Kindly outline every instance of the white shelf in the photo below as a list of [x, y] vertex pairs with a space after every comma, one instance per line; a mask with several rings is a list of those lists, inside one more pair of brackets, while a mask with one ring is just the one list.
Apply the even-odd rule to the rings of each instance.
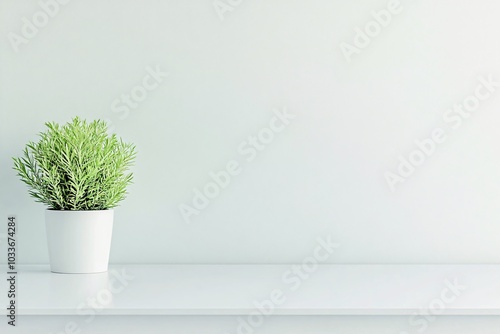
[[[111, 273], [86, 275], [66, 275], [50, 273], [47, 266], [20, 266], [18, 276], [18, 315], [75, 315], [78, 308], [82, 314], [94, 313], [93, 308], [88, 301], [100, 295], [105, 305], [103, 309], [95, 311], [96, 315], [244, 315], [256, 312], [254, 302], [269, 299], [272, 290], [281, 290], [286, 300], [282, 303], [274, 303], [274, 315], [410, 315], [431, 307], [439, 307], [439, 299], [446, 299], [443, 315], [500, 315], [500, 265], [322, 265], [306, 279], [302, 279], [298, 290], [291, 289], [298, 280], [283, 281], [283, 274], [291, 269], [291, 265], [124, 265], [109, 268], [118, 271], [123, 270], [134, 277], [121, 292], [113, 294], [112, 301], [106, 304], [110, 281], [116, 289], [121, 286]], [[446, 279], [467, 287], [452, 301], [454, 295], [451, 291], [442, 295], [442, 291], [447, 288]], [[6, 297], [7, 283], [5, 278], [0, 285], [2, 295]], [[430, 305], [433, 300], [438, 304]], [[5, 274], [6, 267], [2, 266]]]

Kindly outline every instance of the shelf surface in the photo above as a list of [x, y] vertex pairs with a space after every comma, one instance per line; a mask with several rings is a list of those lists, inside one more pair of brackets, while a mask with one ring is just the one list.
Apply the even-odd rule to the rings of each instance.
[[[305, 268], [300, 265], [115, 265], [106, 273], [84, 275], [51, 273], [48, 266], [41, 265], [19, 266], [17, 278], [17, 311], [19, 315], [215, 315], [248, 315], [254, 313], [281, 315], [401, 315], [424, 314], [449, 315], [500, 315], [500, 265], [323, 265]], [[7, 306], [8, 281], [4, 278], [0, 286]], [[2, 268], [5, 274], [8, 270], [3, 264]]]

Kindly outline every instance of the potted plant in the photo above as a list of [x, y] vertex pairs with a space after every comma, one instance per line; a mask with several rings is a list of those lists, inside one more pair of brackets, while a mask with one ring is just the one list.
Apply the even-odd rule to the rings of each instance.
[[26, 146], [22, 157], [14, 159], [14, 168], [22, 181], [30, 188], [29, 193], [36, 201], [44, 204], [48, 207], [45, 216], [51, 271], [59, 273], [95, 273], [107, 271], [112, 233], [114, 208], [125, 198], [127, 186], [132, 182], [132, 174], [127, 171], [133, 163], [136, 155], [135, 146], [124, 142], [114, 134], [107, 134], [107, 124], [100, 120], [89, 122], [76, 117], [72, 121], [62, 126], [53, 122], [45, 123], [47, 130], [39, 134], [39, 142], [29, 142]]

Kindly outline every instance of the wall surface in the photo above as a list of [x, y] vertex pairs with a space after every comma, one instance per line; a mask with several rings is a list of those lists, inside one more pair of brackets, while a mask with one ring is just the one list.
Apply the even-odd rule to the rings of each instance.
[[0, 220], [14, 213], [19, 221], [19, 260], [24, 263], [47, 263], [43, 205], [34, 203], [12, 169], [11, 157], [20, 155], [25, 143], [36, 138], [46, 121], [66, 122], [76, 115], [89, 119], [107, 119], [115, 133], [136, 144], [139, 152], [129, 196], [116, 211], [111, 261], [115, 263], [265, 263], [298, 262], [311, 254], [317, 238], [329, 235], [342, 246], [328, 261], [339, 263], [494, 263], [500, 261], [500, 130], [500, 56], [498, 2], [458, 0], [381, 1], [281, 0], [265, 1], [193, 0], [189, 1], [129, 0], [111, 1], [1, 0], [0, 5]]

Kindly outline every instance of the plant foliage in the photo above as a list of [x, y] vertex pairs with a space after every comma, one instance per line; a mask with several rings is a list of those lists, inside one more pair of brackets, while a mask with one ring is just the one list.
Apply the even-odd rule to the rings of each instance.
[[132, 173], [126, 173], [135, 160], [136, 153], [134, 145], [125, 143], [114, 134], [107, 135], [107, 125], [104, 121], [98, 120], [88, 122], [75, 117], [72, 121], [62, 126], [52, 122], [45, 123], [47, 131], [39, 134], [39, 142], [30, 142], [26, 145], [23, 156], [19, 158], [14, 158], [14, 168], [23, 182], [28, 185], [30, 195], [53, 210], [103, 210], [115, 207], [126, 197], [126, 187], [132, 182]]

